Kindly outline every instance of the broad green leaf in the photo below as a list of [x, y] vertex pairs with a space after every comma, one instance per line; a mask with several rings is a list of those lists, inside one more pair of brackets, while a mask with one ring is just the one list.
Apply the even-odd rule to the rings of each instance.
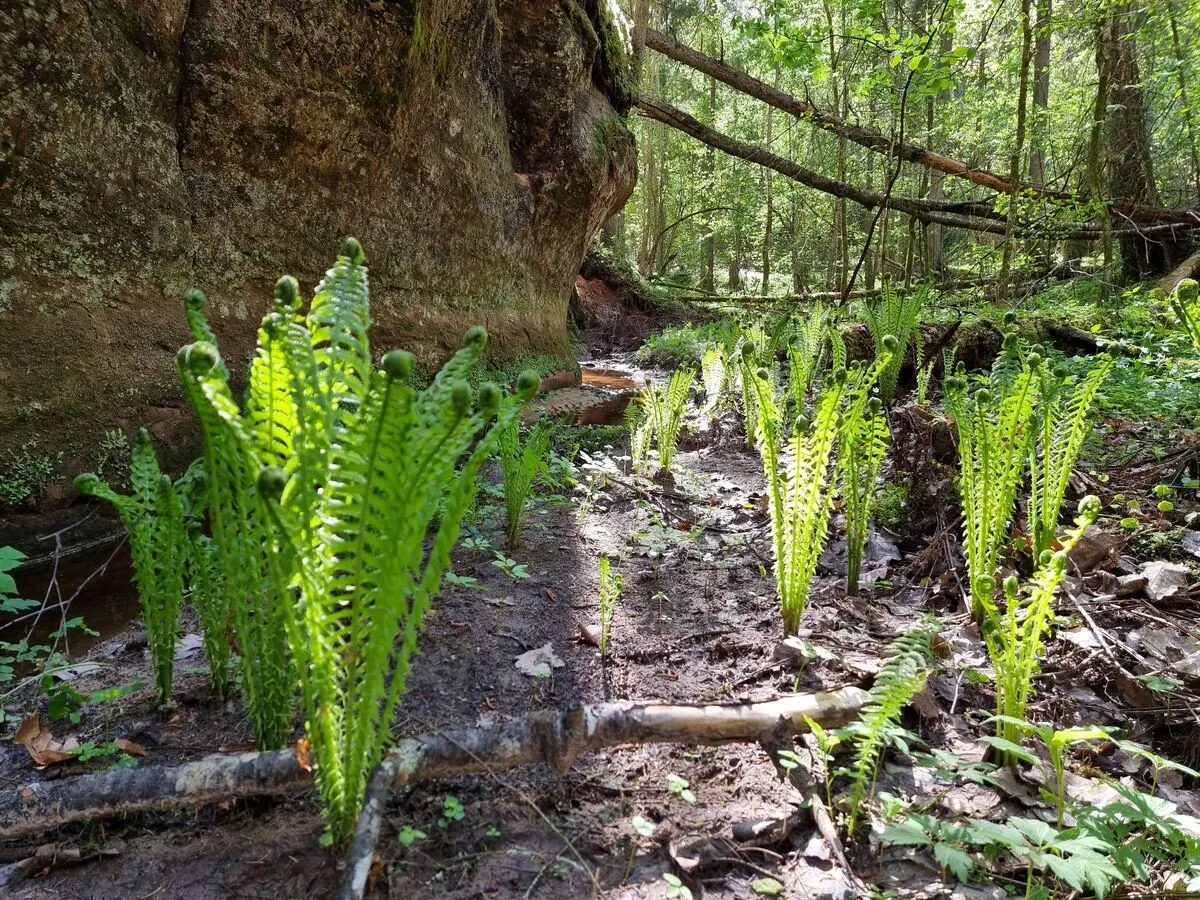
[[972, 865], [971, 856], [963, 850], [951, 844], [938, 842], [933, 845], [933, 855], [941, 866], [951, 872], [957, 880], [964, 883], [968, 881]]
[[931, 837], [919, 826], [911, 821], [907, 820], [886, 827], [883, 831], [880, 838], [882, 843], [890, 845], [906, 845], [927, 846], [933, 843]]
[[784, 888], [783, 884], [773, 878], [765, 877], [754, 880], [750, 885], [752, 890], [757, 894], [761, 896], [780, 896], [783, 892]]

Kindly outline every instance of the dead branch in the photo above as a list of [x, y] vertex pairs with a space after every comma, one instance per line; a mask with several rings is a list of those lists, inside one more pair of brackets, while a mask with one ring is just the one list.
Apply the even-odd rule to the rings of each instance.
[[[834, 692], [790, 695], [770, 702], [692, 706], [626, 702], [575, 706], [559, 711], [544, 711], [495, 726], [402, 740], [386, 759], [392, 788], [417, 780], [506, 768], [542, 761], [562, 772], [582, 753], [628, 742], [706, 744], [759, 741], [783, 717], [799, 732], [806, 730], [805, 715], [827, 726], [841, 725], [854, 717], [865, 703], [866, 692], [849, 686]], [[67, 823], [141, 812], [163, 811], [254, 796], [285, 795], [312, 788], [312, 774], [301, 768], [292, 750], [213, 756], [175, 766], [144, 766], [24, 785], [0, 794], [0, 839], [40, 833]]]
[[[954, 176], [1001, 193], [1012, 193], [1017, 190], [1026, 195], [1063, 202], [1077, 202], [1077, 198], [1068, 193], [1043, 189], [1027, 184], [1013, 185], [1010, 180], [990, 171], [974, 168], [963, 162], [917, 145], [894, 141], [878, 129], [847, 123], [834, 114], [771, 86], [721, 61], [695, 50], [656, 30], [647, 29], [645, 45], [674, 60], [713, 77], [740, 92], [756, 98], [774, 107], [875, 152], [891, 156]], [[1200, 215], [1194, 210], [1165, 208], [1143, 205], [1111, 205], [1112, 213], [1135, 222], [1174, 223], [1200, 225]]]
[[1165, 294], [1171, 294], [1180, 281], [1189, 278], [1196, 278], [1200, 273], [1200, 251], [1197, 251], [1167, 275], [1156, 283], [1155, 288]]
[[[718, 704], [693, 706], [627, 702], [572, 707], [565, 710], [538, 713], [494, 727], [405, 740], [382, 762], [373, 776], [347, 862], [347, 877], [338, 898], [356, 900], [363, 895], [382, 821], [384, 793], [418, 779], [504, 769], [532, 762], [543, 762], [562, 773], [582, 753], [624, 743], [674, 743], [710, 745], [739, 742], [765, 742], [777, 734], [781, 724], [797, 733], [807, 732], [806, 716], [826, 727], [847, 723], [857, 715], [868, 697], [865, 691], [849, 686], [833, 692], [788, 695], [777, 700], [758, 703]], [[0, 803], [0, 818], [7, 811]]]

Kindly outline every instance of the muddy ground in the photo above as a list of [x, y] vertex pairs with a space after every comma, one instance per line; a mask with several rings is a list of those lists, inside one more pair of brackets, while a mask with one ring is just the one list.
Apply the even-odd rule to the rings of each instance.
[[[685, 703], [770, 699], [787, 692], [870, 685], [886, 643], [932, 612], [946, 622], [939, 670], [904, 720], [929, 745], [979, 758], [993, 695], [964, 674], [987, 663], [983, 647], [962, 612], [953, 506], [935, 469], [920, 476], [932, 500], [903, 513], [896, 532], [877, 534], [864, 567], [869, 590], [847, 598], [836, 533], [804, 619], [806, 639], [830, 654], [802, 668], [777, 654], [781, 628], [770, 572], [769, 530], [758, 454], [746, 449], [736, 413], [727, 412], [714, 422], [699, 421], [678, 459], [674, 483], [656, 483], [629, 475], [624, 447], [598, 449], [577, 470], [578, 485], [546, 488], [564, 498], [539, 501], [530, 513], [520, 548], [510, 553], [529, 573], [513, 581], [492, 564], [493, 551], [458, 548], [453, 571], [478, 579], [480, 589], [447, 589], [430, 617], [395, 734], [417, 735], [580, 702], [643, 698]], [[623, 746], [582, 758], [562, 778], [538, 767], [415, 785], [389, 805], [372, 898], [666, 898], [665, 872], [681, 877], [697, 897], [750, 898], [754, 879], [774, 877], [788, 897], [863, 896], [865, 885], [844, 869], [801, 808], [802, 793], [779, 778], [764, 750], [754, 745], [715, 748]], [[48, 865], [12, 889], [21, 898], [270, 898], [331, 896], [342, 876], [338, 855], [317, 845], [322, 828], [313, 797], [300, 795], [73, 826], [0, 848], [3, 863], [25, 859], [38, 845], [79, 853], [77, 865]], [[1189, 632], [1200, 616], [1188, 591], [1159, 604], [1140, 593], [1117, 599], [1099, 581], [1140, 565], [1127, 548], [1101, 540], [1103, 552], [1071, 585], [1069, 618], [1050, 647], [1030, 717], [1058, 722], [1119, 724], [1166, 755], [1186, 756], [1198, 734], [1189, 687], [1163, 701], [1134, 677], [1139, 663], [1122, 650], [1130, 632]], [[139, 765], [156, 765], [247, 748], [251, 729], [240, 706], [211, 698], [194, 638], [184, 637], [174, 707], [156, 711], [150, 689], [101, 705], [85, 706], [80, 723], [47, 723], [59, 734], [97, 742], [123, 736], [146, 749]], [[946, 813], [1048, 815], [1034, 785], [1012, 779], [1003, 788], [948, 784], [899, 753], [887, 755], [879, 787]], [[931, 858], [872, 846], [864, 828], [849, 852], [857, 878], [897, 888], [901, 896], [1001, 897], [1000, 888], [962, 888], [943, 881]], [[126, 683], [147, 675], [144, 633], [133, 623], [87, 649], [78, 689]], [[581, 627], [597, 625], [597, 558], [608, 555], [625, 578], [607, 658], [580, 636]], [[36, 768], [23, 747], [0, 744], [0, 790], [13, 790], [32, 780], [65, 777], [112, 761]], [[519, 673], [515, 657], [548, 644], [563, 663], [545, 680]], [[1142, 782], [1145, 771], [1117, 752], [1088, 766]], [[744, 822], [786, 821], [771, 840], [735, 841]], [[1187, 810], [1200, 815], [1200, 798], [1168, 777], [1159, 788]], [[116, 564], [88, 590], [112, 593], [129, 572]], [[462, 802], [464, 817], [442, 829], [437, 823], [447, 796]], [[472, 532], [501, 549], [501, 536], [485, 510]], [[669, 789], [669, 776], [685, 778], [696, 797], [691, 804]], [[1142, 642], [1134, 651], [1150, 669], [1165, 669]], [[405, 847], [397, 838], [406, 825], [428, 837]], [[638, 815], [654, 825], [652, 837], [639, 836], [630, 822]]]

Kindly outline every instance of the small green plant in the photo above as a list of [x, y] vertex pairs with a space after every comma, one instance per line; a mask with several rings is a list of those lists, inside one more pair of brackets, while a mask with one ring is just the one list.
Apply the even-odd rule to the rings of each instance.
[[1026, 597], [1019, 596], [1016, 576], [1010, 576], [1004, 583], [1006, 608], [1003, 614], [993, 610], [982, 624], [984, 641], [995, 670], [998, 735], [1013, 744], [1019, 737], [1015, 722], [1024, 720], [1045, 634], [1049, 630], [1053, 615], [1054, 593], [1065, 577], [1067, 557], [1073, 547], [1099, 515], [1101, 503], [1094, 495], [1081, 500], [1075, 528], [1068, 532], [1061, 549], [1055, 552], [1045, 551]]
[[805, 410], [808, 395], [813, 383], [820, 375], [826, 362], [826, 338], [829, 327], [826, 312], [819, 302], [811, 310], [807, 318], [796, 330], [795, 336], [788, 349], [788, 393], [794, 415], [799, 416]]
[[10, 572], [18, 568], [25, 557], [24, 553], [10, 546], [2, 546], [0, 550], [0, 613], [18, 613], [35, 607], [39, 604], [35, 601], [18, 597], [16, 582]]
[[444, 830], [448, 829], [453, 823], [461, 821], [465, 818], [465, 809], [459, 799], [455, 796], [451, 795], [446, 795], [443, 801], [442, 815], [438, 818], [437, 823], [438, 827]]
[[652, 443], [657, 449], [660, 471], [666, 473], [670, 472], [685, 417], [687, 400], [696, 374], [695, 369], [685, 368], [675, 372], [665, 385], [648, 385], [638, 399], [644, 411], [644, 418], [639, 427], [645, 433], [641, 438], [644, 442], [643, 458]]
[[6, 460], [0, 463], [0, 499], [13, 506], [35, 502], [40, 498], [53, 477], [60, 454], [53, 456], [36, 452], [36, 443], [32, 441], [26, 443], [17, 451], [7, 450]]
[[430, 598], [438, 591], [465, 512], [475, 492], [477, 474], [502, 430], [515, 421], [539, 385], [536, 373], [521, 373], [516, 396], [506, 397], [498, 386], [484, 382], [475, 394], [466, 380], [484, 350], [487, 334], [480, 326], [467, 331], [463, 346], [424, 390], [409, 385], [415, 359], [403, 350], [384, 354], [381, 370], [372, 370], [367, 333], [369, 318], [367, 271], [362, 247], [351, 238], [317, 289], [305, 316], [296, 280], [287, 276], [277, 283], [275, 308], [263, 319], [244, 410], [236, 405], [197, 292], [188, 294], [189, 323], [197, 340], [178, 354], [178, 370], [203, 431], [210, 521], [242, 655], [243, 686], [261, 747], [280, 747], [287, 739], [293, 694], [298, 689], [331, 842], [344, 844], [352, 833], [369, 776], [382, 757]]
[[408, 847], [420, 841], [428, 839], [426, 833], [410, 825], [405, 825], [400, 830], [397, 836], [398, 841], [403, 847]]
[[884, 340], [886, 336], [894, 336], [898, 342], [897, 350], [888, 353], [889, 361], [882, 369], [879, 378], [879, 390], [885, 406], [892, 404], [900, 372], [908, 346], [915, 333], [915, 341], [921, 343], [921, 335], [917, 329], [922, 313], [932, 294], [932, 286], [925, 282], [912, 292], [898, 293], [889, 282], [885, 280], [879, 303], [866, 306], [866, 321], [874, 343], [877, 356], [884, 352]]
[[110, 429], [105, 431], [98, 444], [96, 458], [96, 473], [98, 477], [112, 483], [121, 483], [127, 476], [131, 453], [130, 445], [124, 432], [119, 429]]
[[[756, 407], [757, 441], [768, 487], [769, 512], [771, 516], [776, 590], [780, 600], [785, 638], [794, 635], [798, 629], [818, 559], [826, 539], [833, 499], [831, 461], [838, 439], [842, 417], [849, 419], [863, 416], [868, 397], [882, 367], [890, 360], [890, 348], [871, 365], [837, 370], [828, 377], [806, 432], [797, 430], [790, 439], [785, 439], [783, 417], [767, 372], [752, 370], [753, 347], [746, 343], [742, 361], [742, 379], [753, 387]], [[897, 347], [894, 338], [886, 348]]]
[[530, 578], [527, 565], [519, 563], [514, 559], [499, 551], [494, 551], [495, 558], [491, 561], [492, 565], [499, 569], [510, 581], [521, 580]]
[[689, 887], [683, 884], [680, 878], [672, 873], [665, 873], [661, 876], [667, 884], [666, 897], [670, 900], [693, 900], [693, 894]]
[[1044, 551], [1052, 550], [1067, 486], [1092, 425], [1091, 410], [1096, 396], [1113, 366], [1112, 358], [1104, 356], [1069, 393], [1066, 383], [1043, 362], [1039, 372], [1039, 398], [1034, 418], [1037, 437], [1030, 447], [1029, 458], [1031, 478], [1028, 511], [1034, 558], [1038, 559]]
[[608, 556], [600, 556], [598, 562], [600, 633], [600, 648], [602, 656], [607, 656], [613, 614], [623, 589], [623, 577], [620, 571], [613, 572]]
[[128, 467], [132, 495], [118, 495], [94, 473], [83, 473], [75, 479], [76, 489], [81, 493], [111, 503], [116, 509], [128, 533], [135, 581], [147, 633], [147, 640], [159, 703], [166, 704], [171, 695], [174, 666], [174, 654], [183, 596], [186, 561], [186, 544], [183, 514], [184, 504], [170, 477], [161, 471], [147, 431], [139, 429]]
[[687, 803], [694, 804], [697, 799], [695, 793], [690, 789], [688, 781], [679, 776], [671, 773], [668, 777], [668, 789], [670, 793], [678, 797]]
[[871, 519], [879, 489], [879, 476], [891, 437], [880, 398], [871, 397], [859, 417], [849, 412], [844, 418], [839, 431], [837, 470], [843, 511], [846, 521], [847, 553], [847, 593], [852, 596], [857, 595], [863, 553], [869, 533]]
[[[945, 379], [947, 408], [954, 420], [959, 440], [960, 472], [958, 487], [964, 522], [964, 549], [967, 562], [969, 607], [978, 622], [995, 614], [995, 572], [1008, 537], [1008, 530], [1027, 459], [1033, 429], [1031, 425], [1036, 397], [1035, 370], [1041, 359], [1032, 353], [1026, 366], [1017, 365], [1018, 372], [1010, 378], [1008, 362], [1002, 364], [1003, 352], [993, 371], [992, 389], [981, 389], [968, 399], [965, 380], [960, 374]], [[1006, 336], [1006, 349], [1015, 352], [1016, 335]]]
[[518, 548], [522, 521], [532, 483], [539, 473], [545, 470], [552, 434], [552, 427], [545, 423], [538, 423], [528, 434], [522, 444], [520, 437], [520, 425], [515, 421], [501, 433], [498, 442], [503, 478], [505, 517], [505, 530], [507, 547], [511, 550]]
[[889, 647], [886, 658], [869, 692], [869, 698], [858, 721], [846, 728], [854, 743], [855, 758], [851, 771], [852, 782], [847, 823], [848, 833], [853, 835], [863, 804], [873, 792], [879, 760], [905, 706], [923, 688], [929, 672], [929, 661], [932, 656], [932, 642], [941, 627], [937, 618], [927, 617], [920, 626], [898, 637]]
[[1178, 283], [1169, 298], [1169, 303], [1195, 347], [1200, 351], [1200, 283], [1187, 277]]

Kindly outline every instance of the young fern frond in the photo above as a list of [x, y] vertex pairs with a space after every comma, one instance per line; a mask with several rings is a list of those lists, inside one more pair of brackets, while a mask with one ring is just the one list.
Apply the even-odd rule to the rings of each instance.
[[879, 302], [866, 307], [867, 324], [875, 345], [876, 354], [881, 354], [883, 338], [887, 335], [893, 335], [899, 342], [899, 350], [890, 356], [889, 365], [880, 373], [879, 384], [880, 394], [885, 405], [890, 405], [893, 399], [904, 357], [911, 338], [915, 335], [916, 341], [920, 343], [921, 337], [917, 328], [923, 310], [930, 298], [932, 289], [927, 282], [911, 292], [902, 294], [895, 291], [890, 282], [885, 281]]
[[807, 398], [812, 384], [822, 371], [825, 363], [825, 348], [828, 325], [824, 308], [819, 302], [811, 311], [809, 317], [797, 329], [795, 337], [788, 350], [788, 393], [795, 416], [801, 415], [806, 406]]
[[701, 379], [705, 395], [705, 403], [703, 413], [713, 419], [719, 414], [727, 385], [728, 377], [723, 347], [715, 344], [706, 350], [701, 361]]
[[1028, 508], [1028, 518], [1031, 532], [1034, 558], [1039, 559], [1044, 551], [1053, 549], [1062, 506], [1070, 478], [1093, 423], [1092, 407], [1096, 396], [1114, 365], [1112, 357], [1103, 357], [1067, 395], [1064, 385], [1045, 363], [1040, 370], [1041, 399], [1036, 412], [1037, 439], [1029, 454], [1031, 485]]
[[833, 497], [831, 462], [838, 439], [842, 417], [861, 417], [870, 392], [896, 344], [893, 338], [873, 365], [837, 370], [828, 379], [815, 405], [813, 418], [806, 432], [786, 437], [783, 415], [766, 370], [752, 370], [753, 348], [743, 351], [742, 380], [752, 386], [756, 396], [758, 446], [767, 480], [777, 594], [780, 600], [785, 636], [794, 635], [798, 630], [819, 556], [826, 540]]
[[129, 496], [119, 495], [92, 473], [83, 473], [74, 480], [78, 492], [112, 503], [128, 533], [135, 584], [146, 628], [148, 647], [159, 704], [170, 700], [174, 667], [174, 653], [184, 590], [185, 560], [183, 506], [172, 480], [161, 471], [147, 431], [139, 429], [130, 457], [129, 476], [132, 492]]
[[685, 417], [688, 396], [696, 374], [695, 369], [685, 368], [676, 371], [665, 385], [648, 385], [640, 398], [644, 408], [646, 420], [644, 427], [648, 428], [648, 436], [658, 450], [660, 471], [670, 472]]
[[645, 474], [648, 464], [649, 442], [650, 436], [645, 407], [640, 396], [631, 400], [626, 406], [624, 412], [624, 422], [629, 435], [631, 464], [633, 470], [640, 474]]
[[847, 594], [857, 596], [863, 551], [866, 544], [878, 489], [879, 474], [890, 442], [891, 435], [881, 401], [875, 397], [870, 397], [861, 416], [855, 416], [848, 412], [842, 424], [838, 450], [838, 477], [847, 531]]
[[623, 574], [619, 571], [613, 572], [609, 558], [603, 555], [598, 558], [598, 581], [600, 632], [599, 644], [602, 657], [606, 657], [610, 638], [612, 618], [623, 588]]
[[521, 526], [532, 483], [545, 468], [552, 435], [552, 426], [540, 421], [529, 432], [522, 443], [519, 423], [514, 423], [499, 435], [498, 441], [503, 479], [506, 523], [506, 541], [509, 549], [516, 549], [519, 544]]
[[848, 834], [853, 835], [864, 802], [873, 791], [879, 760], [903, 709], [924, 686], [929, 672], [929, 662], [932, 657], [932, 642], [940, 630], [941, 624], [935, 617], [926, 616], [918, 627], [900, 636], [890, 645], [882, 667], [876, 677], [859, 720], [848, 728], [852, 736], [855, 749], [847, 826]]
[[845, 368], [847, 364], [847, 347], [836, 322], [831, 320], [828, 325], [828, 333], [830, 345], [831, 363], [833, 369]]
[[946, 406], [954, 420], [959, 441], [960, 473], [958, 487], [964, 522], [964, 548], [968, 569], [970, 611], [979, 622], [995, 614], [995, 573], [1007, 537], [1033, 434], [1032, 420], [1037, 394], [1036, 368], [1041, 364], [1040, 357], [1032, 353], [1019, 373], [1010, 380], [1006, 379], [1007, 389], [995, 397], [988, 389], [980, 389], [971, 399], [967, 396], [965, 379], [955, 376], [946, 378]]
[[1069, 531], [1059, 551], [1045, 550], [1039, 558], [1039, 567], [1032, 580], [1026, 597], [1019, 596], [1017, 579], [1013, 575], [1004, 582], [1006, 608], [1003, 614], [996, 613], [983, 623], [982, 634], [995, 671], [997, 715], [1005, 718], [998, 722], [998, 735], [1014, 743], [1021, 737], [1016, 722], [1024, 720], [1034, 676], [1038, 670], [1044, 635], [1049, 631], [1053, 616], [1054, 593], [1065, 577], [1067, 555], [1100, 514], [1101, 503], [1094, 495], [1081, 500], [1075, 528]]
[[1171, 307], [1196, 348], [1200, 351], [1200, 282], [1187, 278], [1180, 281], [1170, 295], [1169, 302]]

